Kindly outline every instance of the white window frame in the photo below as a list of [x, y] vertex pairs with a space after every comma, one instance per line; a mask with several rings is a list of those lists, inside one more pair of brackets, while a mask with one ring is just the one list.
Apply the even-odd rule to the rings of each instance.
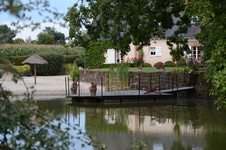
[[201, 53], [199, 49], [199, 47], [195, 46], [193, 47], [192, 48], [192, 58], [197, 59], [199, 59], [201, 57]]
[[151, 57], [156, 56], [156, 52], [155, 47], [150, 47], [149, 49], [150, 53], [150, 56], [153, 56]]
[[149, 53], [151, 57], [158, 57], [162, 56], [162, 48], [160, 47], [149, 47]]

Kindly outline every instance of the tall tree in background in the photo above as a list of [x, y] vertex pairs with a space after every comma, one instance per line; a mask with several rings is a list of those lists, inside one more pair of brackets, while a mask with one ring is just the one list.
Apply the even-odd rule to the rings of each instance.
[[57, 32], [55, 28], [47, 27], [42, 31], [44, 32], [39, 33], [37, 37], [38, 37], [38, 44], [65, 44], [65, 35], [63, 33], [59, 32]]
[[[178, 33], [186, 33], [186, 30], [189, 24], [189, 19], [182, 13], [185, 8], [185, 3], [181, 0], [141, 0], [119, 1], [116, 0], [94, 1], [87, 0], [85, 3], [81, 3], [81, 5], [76, 4], [70, 9], [64, 19], [69, 23], [70, 28], [69, 33], [69, 37], [74, 39], [78, 42], [83, 43], [83, 41], [77, 41], [78, 39], [83, 40], [88, 40], [83, 36], [87, 34], [90, 39], [104, 40], [108, 40], [112, 42], [115, 46], [117, 48], [121, 50], [124, 55], [129, 49], [129, 45], [132, 41], [134, 45], [138, 45], [141, 47], [145, 45], [150, 45], [150, 38], [165, 38], [165, 31], [172, 28], [176, 23], [179, 27]], [[173, 20], [176, 16], [177, 21]]]
[[11, 30], [7, 25], [0, 25], [0, 44], [9, 43], [13, 43], [13, 39], [16, 35], [16, 31]]
[[[50, 6], [49, 0], [32, 0], [27, 1], [17, 0], [1, 0], [0, 3], [0, 12], [3, 13], [9, 13], [13, 15], [17, 20], [10, 23], [10, 25], [14, 27], [17, 32], [19, 32], [25, 28], [30, 28], [28, 29], [34, 30], [40, 27], [41, 23], [53, 23], [65, 26], [65, 23], [58, 21], [63, 18], [63, 14], [58, 11], [57, 10], [57, 9]], [[3, 35], [0, 31], [0, 44], [2, 41], [6, 41], [9, 39], [4, 39], [8, 37], [8, 35]], [[39, 21], [34, 21], [33, 16], [31, 16], [35, 14], [41, 18]]]
[[225, 51], [226, 43], [226, 0], [189, 0], [187, 12], [189, 14], [195, 18], [199, 18], [196, 21], [199, 26], [200, 26], [201, 30], [197, 37], [198, 41], [203, 44], [203, 49], [204, 57], [208, 65], [208, 69], [206, 75], [207, 80], [213, 85], [212, 88], [211, 94], [218, 97], [217, 105], [219, 108], [226, 107], [226, 60], [225, 62], [226, 56], [226, 49]]
[[57, 44], [65, 44], [65, 35], [63, 33], [59, 32], [58, 33], [54, 27], [50, 28], [52, 27], [46, 27], [44, 31], [43, 32], [48, 34], [53, 35], [54, 39], [54, 43]]
[[46, 33], [40, 33], [36, 36], [38, 37], [37, 43], [40, 44], [54, 44], [54, 36], [50, 34]]

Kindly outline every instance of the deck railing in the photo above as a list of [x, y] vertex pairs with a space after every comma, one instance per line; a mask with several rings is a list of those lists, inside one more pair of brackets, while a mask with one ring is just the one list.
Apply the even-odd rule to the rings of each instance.
[[[141, 93], [146, 92], [160, 92], [163, 90], [168, 89], [172, 89], [172, 92], [175, 88], [178, 89], [179, 87], [183, 87], [187, 86], [188, 82], [188, 74], [180, 74], [180, 75], [176, 73], [170, 74], [169, 73], [163, 74], [142, 74], [142, 73], [135, 76], [130, 76], [128, 77], [128, 81], [122, 81], [114, 80], [108, 81], [110, 80], [106, 77], [102, 76], [100, 78], [100, 83], [97, 87], [97, 93], [101, 96], [105, 96], [103, 95], [109, 94], [109, 92], [117, 94], [125, 92], [129, 92], [132, 93], [137, 92], [136, 94], [140, 95]], [[72, 81], [68, 78], [70, 77], [65, 77], [65, 89], [66, 97], [71, 97], [69, 96], [75, 95], [79, 96], [84, 94], [89, 95], [89, 87], [90, 83], [80, 82], [80, 76], [78, 79], [78, 86], [77, 93], [75, 94], [71, 92], [70, 87], [72, 83]]]

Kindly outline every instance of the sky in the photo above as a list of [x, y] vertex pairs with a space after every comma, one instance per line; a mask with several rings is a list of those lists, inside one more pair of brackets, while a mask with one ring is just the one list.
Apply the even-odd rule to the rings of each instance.
[[[32, 40], [36, 40], [37, 39], [37, 35], [47, 26], [50, 27], [54, 27], [58, 33], [59, 32], [64, 33], [67, 38], [69, 30], [67, 26], [67, 28], [62, 27], [58, 24], [50, 23], [42, 23], [41, 25], [41, 29], [37, 29], [33, 31], [29, 28], [26, 28], [22, 30], [18, 33], [17, 34], [15, 38], [21, 38], [25, 40], [29, 38], [29, 36]], [[79, 0], [49, 0], [50, 6], [52, 8], [56, 8], [58, 12], [65, 14], [67, 13], [69, 7], [71, 7]], [[0, 12], [0, 23], [1, 25], [6, 24], [12, 29], [15, 29], [9, 24], [13, 21], [17, 21], [18, 19], [10, 14], [6, 12]], [[36, 13], [34, 12], [32, 12], [29, 14], [26, 15], [32, 16], [32, 20], [41, 21], [44, 19]], [[59, 21], [63, 21], [63, 17], [62, 20], [57, 20]], [[23, 0], [25, 2], [29, 0]], [[25, 22], [27, 22], [26, 20]]]

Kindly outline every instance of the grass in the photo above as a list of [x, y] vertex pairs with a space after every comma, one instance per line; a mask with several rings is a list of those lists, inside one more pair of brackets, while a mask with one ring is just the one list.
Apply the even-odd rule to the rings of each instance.
[[[139, 68], [135, 67], [129, 67], [129, 71], [132, 72], [140, 72], [138, 71], [144, 72], [148, 72], [146, 73], [150, 72], [154, 72], [157, 70], [153, 67], [142, 67], [141, 71]], [[165, 67], [164, 71], [167, 72], [180, 71], [184, 71], [185, 69], [185, 67]], [[108, 71], [109, 68], [100, 68], [101, 71]]]

